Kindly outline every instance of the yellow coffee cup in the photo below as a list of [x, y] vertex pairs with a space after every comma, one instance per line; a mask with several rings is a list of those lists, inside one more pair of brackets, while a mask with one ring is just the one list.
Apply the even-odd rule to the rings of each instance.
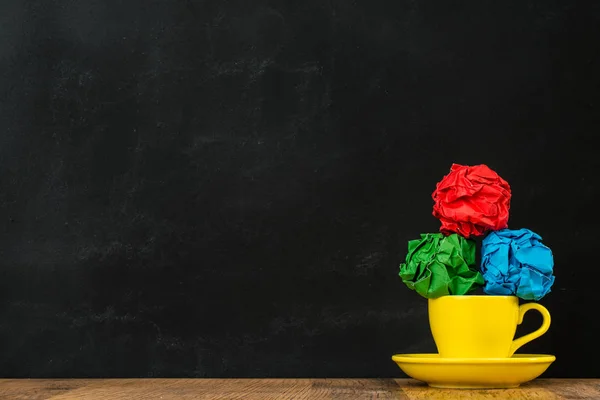
[[[511, 357], [518, 348], [544, 334], [549, 328], [551, 321], [550, 313], [546, 308], [537, 303], [527, 303], [519, 306], [519, 301], [516, 296], [468, 295], [457, 295], [453, 296], [444, 296], [434, 299], [429, 299], [428, 308], [430, 328], [440, 356], [446, 358], [464, 357], [471, 358], [500, 358]], [[535, 309], [541, 313], [543, 318], [542, 326], [535, 331], [513, 340], [517, 326], [522, 323], [524, 314], [531, 309]]]

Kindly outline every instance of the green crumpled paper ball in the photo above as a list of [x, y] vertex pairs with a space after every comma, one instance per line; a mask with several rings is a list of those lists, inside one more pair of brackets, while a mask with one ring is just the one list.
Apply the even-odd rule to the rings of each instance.
[[464, 295], [485, 284], [483, 277], [475, 265], [475, 242], [455, 234], [445, 236], [440, 233], [421, 234], [421, 239], [409, 241], [406, 262], [401, 264], [399, 275], [408, 287], [426, 298], [435, 298], [445, 295]]

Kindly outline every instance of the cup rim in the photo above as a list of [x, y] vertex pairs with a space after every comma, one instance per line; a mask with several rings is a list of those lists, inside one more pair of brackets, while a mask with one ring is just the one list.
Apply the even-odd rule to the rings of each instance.
[[444, 298], [450, 298], [448, 297], [455, 298], [517, 298], [517, 296], [513, 295], [490, 295], [485, 294], [481, 295], [444, 295], [436, 298], [428, 299], [430, 300], [434, 300]]

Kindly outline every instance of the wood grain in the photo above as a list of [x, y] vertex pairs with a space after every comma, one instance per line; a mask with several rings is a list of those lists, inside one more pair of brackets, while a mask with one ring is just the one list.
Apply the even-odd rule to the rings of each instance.
[[297, 400], [320, 399], [396, 399], [400, 400], [435, 399], [508, 399], [513, 400], [600, 399], [600, 379], [539, 379], [524, 385], [520, 389], [498, 390], [455, 390], [433, 389], [416, 381], [407, 379], [59, 379], [55, 380], [41, 379], [0, 379], [0, 399], [23, 400], [38, 400], [47, 399], [58, 400], [91, 399], [103, 400], [176, 399], [240, 399], [251, 400], [290, 399]]

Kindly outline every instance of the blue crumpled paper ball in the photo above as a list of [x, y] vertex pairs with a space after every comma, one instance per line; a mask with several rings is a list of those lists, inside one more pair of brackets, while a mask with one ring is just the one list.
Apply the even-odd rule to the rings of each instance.
[[481, 271], [485, 281], [484, 292], [491, 295], [515, 295], [524, 300], [539, 300], [548, 293], [555, 279], [553, 275], [553, 268], [554, 264], [552, 252], [549, 248], [541, 243], [541, 236], [527, 229], [511, 230], [507, 228], [489, 233], [482, 243], [482, 252]]

